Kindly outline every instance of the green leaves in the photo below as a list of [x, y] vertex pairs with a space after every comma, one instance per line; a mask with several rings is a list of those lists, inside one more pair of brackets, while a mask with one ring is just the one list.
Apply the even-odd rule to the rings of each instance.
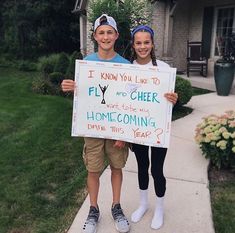
[[131, 36], [130, 31], [136, 26], [140, 24], [149, 24], [151, 20], [151, 5], [148, 1], [140, 0], [130, 0], [120, 1], [110, 0], [94, 0], [90, 1], [89, 0], [88, 19], [92, 25], [96, 19], [102, 14], [105, 13], [113, 17], [116, 21], [118, 26], [119, 34], [119, 38], [116, 43], [115, 49], [118, 53], [128, 59], [130, 55], [130, 44]]
[[15, 59], [19, 58], [23, 59], [36, 58], [43, 54], [59, 52], [71, 52], [79, 48], [79, 20], [77, 15], [71, 13], [74, 5], [74, 1], [68, 0], [55, 1], [37, 0], [36, 1], [30, 0], [24, 0], [20, 1], [10, 0], [8, 1], [4, 0], [1, 1], [0, 16], [0, 29], [1, 35], [0, 42], [0, 51], [13, 55]]
[[218, 116], [213, 114], [203, 118], [203, 122], [197, 125], [195, 139], [199, 145], [202, 151], [203, 155], [207, 158], [209, 158], [212, 164], [219, 169], [224, 168], [235, 168], [235, 155], [234, 151], [235, 145], [235, 111], [226, 111], [224, 115]]

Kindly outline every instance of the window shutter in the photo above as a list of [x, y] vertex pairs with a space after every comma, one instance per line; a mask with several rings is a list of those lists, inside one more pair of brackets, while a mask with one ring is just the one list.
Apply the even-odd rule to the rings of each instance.
[[213, 19], [214, 11], [214, 7], [205, 7], [204, 9], [203, 20], [202, 37], [203, 46], [202, 51], [204, 57], [208, 58], [210, 57], [211, 41], [212, 33]]

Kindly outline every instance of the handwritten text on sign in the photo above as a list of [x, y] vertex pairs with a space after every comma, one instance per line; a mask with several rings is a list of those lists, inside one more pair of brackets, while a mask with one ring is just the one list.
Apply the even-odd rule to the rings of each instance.
[[176, 69], [167, 67], [161, 68], [149, 66], [150, 67], [130, 64], [121, 64], [105, 62], [100, 62], [76, 60], [75, 78], [76, 86], [74, 96], [72, 132], [72, 136], [96, 137], [114, 139], [148, 145], [159, 147], [168, 147], [169, 143], [172, 108], [172, 104], [164, 98], [164, 93], [170, 92], [174, 90]]

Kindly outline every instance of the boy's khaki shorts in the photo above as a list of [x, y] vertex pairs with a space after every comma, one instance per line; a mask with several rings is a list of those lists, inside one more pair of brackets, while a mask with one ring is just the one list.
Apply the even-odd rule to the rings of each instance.
[[110, 166], [117, 169], [122, 168], [125, 166], [127, 160], [128, 154], [128, 143], [126, 143], [125, 147], [121, 149], [114, 147], [114, 144], [116, 140], [107, 139], [95, 138], [89, 138], [88, 137], [84, 138], [85, 143], [83, 150], [83, 156], [84, 162], [86, 167], [89, 172], [100, 172], [103, 170], [104, 166], [104, 159], [105, 155], [106, 155], [109, 161]]

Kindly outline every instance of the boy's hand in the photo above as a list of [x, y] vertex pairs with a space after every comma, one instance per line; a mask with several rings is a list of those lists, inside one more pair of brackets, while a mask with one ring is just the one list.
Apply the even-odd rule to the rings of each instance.
[[176, 104], [176, 103], [178, 99], [178, 94], [176, 93], [170, 92], [172, 93], [165, 93], [164, 95], [168, 101], [169, 101], [174, 104]]
[[114, 145], [114, 147], [116, 147], [120, 149], [124, 148], [125, 144], [125, 142], [123, 141], [117, 140]]
[[62, 91], [64, 92], [71, 91], [73, 92], [75, 89], [75, 81], [68, 79], [64, 79], [61, 84]]

